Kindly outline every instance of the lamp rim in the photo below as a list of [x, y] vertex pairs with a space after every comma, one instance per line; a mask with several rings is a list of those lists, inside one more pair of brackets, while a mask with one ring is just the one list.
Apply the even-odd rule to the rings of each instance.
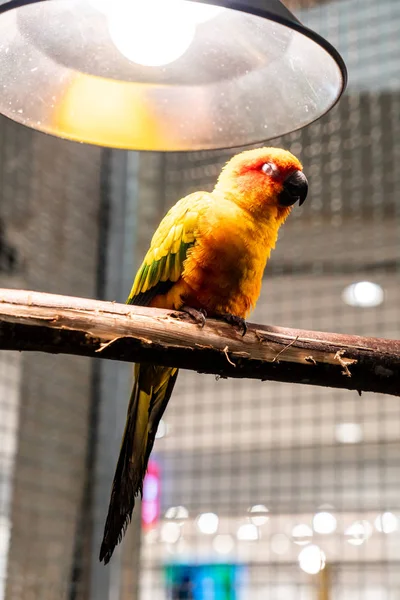
[[197, 3], [217, 5], [224, 8], [228, 8], [270, 20], [294, 30], [306, 36], [319, 45], [330, 54], [337, 64], [340, 70], [342, 77], [342, 87], [334, 104], [328, 110], [334, 107], [347, 87], [348, 79], [348, 72], [344, 61], [341, 55], [335, 47], [321, 35], [301, 23], [293, 13], [279, 0], [190, 0]]

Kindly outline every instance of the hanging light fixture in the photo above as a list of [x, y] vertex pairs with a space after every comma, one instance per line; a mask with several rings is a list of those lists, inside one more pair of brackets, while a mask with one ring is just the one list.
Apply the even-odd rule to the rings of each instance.
[[300, 128], [312, 122], [328, 111], [338, 100], [346, 85], [346, 68], [340, 55], [327, 41], [303, 25], [277, 0], [213, 0], [213, 4], [198, 0], [0, 0], [0, 112], [10, 118], [35, 129], [68, 139], [111, 147], [141, 150], [179, 151], [231, 147], [264, 141]]

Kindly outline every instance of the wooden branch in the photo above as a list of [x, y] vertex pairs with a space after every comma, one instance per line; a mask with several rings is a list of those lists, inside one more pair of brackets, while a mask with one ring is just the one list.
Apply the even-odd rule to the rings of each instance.
[[250, 324], [244, 337], [233, 327], [221, 321], [208, 319], [204, 328], [200, 328], [184, 313], [26, 291], [0, 289], [0, 350], [36, 351], [71, 354], [134, 362], [153, 362], [226, 377], [247, 378], [309, 384], [329, 387], [378, 392], [400, 396], [400, 341], [316, 332]]

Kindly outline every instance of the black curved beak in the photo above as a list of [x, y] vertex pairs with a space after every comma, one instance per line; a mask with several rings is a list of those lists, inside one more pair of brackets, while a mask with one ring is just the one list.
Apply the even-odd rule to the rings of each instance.
[[294, 205], [298, 200], [300, 206], [303, 204], [307, 196], [308, 190], [308, 182], [306, 177], [302, 171], [296, 170], [288, 175], [288, 176], [283, 183], [283, 188], [279, 195], [279, 203], [281, 206], [288, 207]]

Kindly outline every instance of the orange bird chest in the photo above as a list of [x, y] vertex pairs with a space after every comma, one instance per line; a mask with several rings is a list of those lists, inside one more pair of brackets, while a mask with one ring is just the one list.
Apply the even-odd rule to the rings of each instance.
[[250, 214], [236, 206], [227, 206], [219, 205], [218, 209], [207, 215], [199, 225], [199, 230], [194, 247], [189, 252], [182, 275], [191, 292], [187, 303], [205, 308], [209, 314], [232, 313], [246, 318], [259, 296], [264, 269], [271, 250], [275, 245], [277, 230], [274, 226], [275, 218], [257, 222]]

